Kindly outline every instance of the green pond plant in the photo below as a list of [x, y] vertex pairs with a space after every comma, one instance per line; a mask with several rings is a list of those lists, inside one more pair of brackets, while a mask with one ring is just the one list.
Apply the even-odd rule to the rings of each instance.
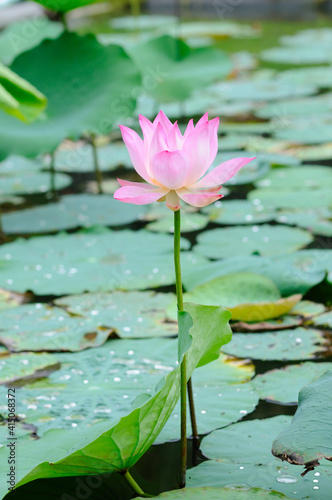
[[[146, 183], [140, 183], [117, 179], [121, 186], [114, 194], [115, 199], [128, 203], [143, 205], [158, 201], [166, 201], [167, 207], [174, 211], [174, 261], [176, 281], [177, 308], [179, 332], [178, 337], [178, 357], [181, 373], [180, 395], [181, 407], [181, 433], [180, 488], [185, 487], [186, 482], [187, 452], [187, 401], [186, 396], [187, 378], [187, 351], [191, 344], [190, 330], [193, 324], [192, 316], [185, 310], [183, 299], [180, 256], [181, 221], [180, 216], [181, 200], [195, 207], [204, 207], [223, 197], [219, 192], [222, 184], [234, 176], [239, 169], [255, 158], [244, 157], [234, 158], [222, 163], [206, 174], [215, 159], [218, 149], [218, 134], [219, 118], [214, 118], [209, 122], [207, 112], [195, 126], [191, 118], [183, 135], [175, 121], [174, 125], [161, 110], [153, 122], [140, 114], [139, 120], [143, 135], [143, 139], [133, 130], [125, 126], [120, 126], [121, 132], [135, 170]], [[188, 386], [189, 403], [193, 437], [197, 443], [198, 437], [191, 380], [189, 377]], [[199, 335], [205, 336], [204, 325]], [[138, 494], [143, 493], [137, 489]]]

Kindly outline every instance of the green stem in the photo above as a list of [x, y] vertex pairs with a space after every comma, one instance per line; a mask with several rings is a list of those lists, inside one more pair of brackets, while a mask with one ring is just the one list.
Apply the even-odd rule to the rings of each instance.
[[100, 168], [98, 157], [98, 153], [95, 140], [95, 135], [91, 133], [90, 139], [90, 143], [92, 147], [93, 158], [95, 174], [97, 183], [98, 191], [99, 194], [103, 194], [102, 182], [103, 182], [102, 174]]
[[142, 497], [147, 498], [151, 498], [151, 496], [146, 494], [145, 493], [140, 487], [128, 471], [127, 470], [124, 474], [123, 472], [123, 476], [136, 494]]
[[196, 418], [194, 400], [192, 382], [192, 381], [191, 377], [188, 381], [187, 385], [188, 397], [190, 412], [191, 423], [193, 442], [193, 465], [196, 466], [197, 464], [197, 454], [199, 447], [199, 438], [198, 434]]
[[[181, 363], [181, 388], [180, 392], [181, 410], [181, 444], [180, 467], [180, 488], [185, 487], [186, 481], [187, 455], [187, 431], [186, 427], [187, 421], [187, 409], [186, 392], [187, 378], [186, 374], [187, 356], [185, 354]], [[177, 305], [178, 311], [183, 311], [183, 298], [180, 261], [180, 240], [181, 234], [180, 219], [180, 210], [174, 211], [174, 259], [175, 269], [176, 285]]]
[[50, 165], [50, 190], [53, 199], [57, 199], [57, 192], [55, 182], [55, 177], [56, 173], [55, 166], [55, 152], [54, 150], [51, 154]]
[[63, 12], [61, 12], [60, 15], [60, 19], [63, 26], [65, 32], [69, 32], [68, 22], [67, 21], [66, 14]]

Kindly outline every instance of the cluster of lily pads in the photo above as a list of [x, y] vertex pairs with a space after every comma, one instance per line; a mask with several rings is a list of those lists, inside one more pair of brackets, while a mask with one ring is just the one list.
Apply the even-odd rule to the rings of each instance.
[[[181, 124], [206, 112], [222, 118], [217, 164], [235, 156], [257, 156], [223, 188], [224, 199], [198, 211], [191, 206], [183, 209], [182, 270], [186, 301], [211, 306], [204, 340], [191, 329], [193, 342], [188, 352], [189, 374], [198, 363], [193, 379], [201, 451], [206, 460], [187, 471], [187, 489], [161, 494], [164, 499], [203, 496], [214, 499], [284, 498], [329, 500], [332, 474], [330, 433], [331, 396], [329, 391], [331, 362], [332, 221], [332, 121], [332, 63], [330, 49], [332, 30], [307, 30], [281, 39], [281, 47], [261, 52], [261, 60], [307, 66], [280, 71], [264, 66], [249, 52], [229, 54], [215, 47], [216, 39], [264, 36], [252, 27], [221, 22], [176, 24], [175, 18], [143, 17], [112, 19], [110, 33], [80, 35], [44, 18], [34, 21], [35, 30], [26, 30], [27, 21], [11, 25], [0, 33], [0, 61], [46, 96], [49, 105], [39, 118], [29, 125], [1, 112], [0, 129], [0, 195], [4, 244], [0, 248], [0, 353], [1, 413], [5, 419], [7, 386], [17, 387], [18, 486], [12, 497], [43, 494], [43, 482], [34, 479], [62, 478], [60, 487], [54, 483], [54, 499], [63, 494], [63, 477], [97, 475], [126, 470], [135, 465], [153, 443], [166, 443], [179, 438], [179, 426], [176, 303], [174, 291], [172, 215], [163, 204], [135, 206], [113, 200], [116, 176], [138, 180], [117, 130], [118, 121], [138, 129], [138, 112], [152, 118], [160, 108]], [[302, 465], [322, 459], [321, 465], [301, 478], [302, 468], [271, 456], [272, 439], [284, 432], [274, 446], [275, 455], [296, 451], [294, 461]], [[220, 333], [217, 328], [229, 319], [215, 307], [221, 305], [232, 313], [233, 340], [225, 326], [221, 356], [210, 364]], [[292, 426], [288, 409], [296, 405], [301, 387], [313, 382], [306, 390]], [[7, 448], [0, 448], [1, 472], [7, 473]], [[0, 426], [1, 442], [6, 441], [7, 427], [4, 419]], [[257, 406], [270, 409], [272, 417], [255, 410]], [[99, 175], [98, 184], [93, 178], [94, 169]], [[0, 495], [8, 493], [5, 483]]]

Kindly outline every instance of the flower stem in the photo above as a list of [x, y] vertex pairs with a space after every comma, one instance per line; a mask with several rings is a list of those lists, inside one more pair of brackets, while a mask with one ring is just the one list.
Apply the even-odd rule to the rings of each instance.
[[50, 190], [51, 196], [53, 200], [57, 200], [58, 196], [58, 194], [56, 188], [55, 179], [56, 175], [55, 164], [55, 151], [53, 151], [50, 155]]
[[[186, 481], [187, 455], [187, 431], [186, 427], [187, 419], [186, 385], [186, 373], [187, 357], [185, 353], [181, 363], [181, 388], [180, 392], [181, 410], [181, 444], [180, 467], [180, 488], [185, 487]], [[180, 261], [180, 239], [181, 235], [180, 218], [180, 210], [174, 211], [174, 258], [176, 282], [177, 305], [178, 311], [183, 311], [183, 298]]]
[[123, 473], [123, 477], [125, 478], [127, 482], [131, 487], [135, 493], [141, 497], [147, 498], [151, 498], [151, 496], [145, 493], [144, 492], [137, 483], [128, 471], [127, 471]]
[[98, 156], [98, 153], [95, 140], [95, 135], [91, 133], [90, 139], [90, 143], [92, 147], [93, 158], [95, 174], [97, 183], [98, 190], [98, 194], [103, 194], [102, 181], [103, 181], [102, 174], [100, 168]]

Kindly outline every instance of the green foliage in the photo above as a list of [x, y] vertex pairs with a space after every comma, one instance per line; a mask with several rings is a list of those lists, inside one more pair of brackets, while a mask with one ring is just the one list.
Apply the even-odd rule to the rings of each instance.
[[132, 93], [134, 88], [141, 85], [140, 75], [133, 62], [121, 47], [113, 45], [106, 47], [99, 44], [93, 36], [81, 37], [73, 33], [65, 33], [55, 40], [46, 40], [40, 45], [18, 56], [12, 65], [12, 69], [44, 92], [48, 99], [47, 113], [43, 118], [29, 126], [18, 123], [10, 117], [1, 120], [0, 133], [2, 138], [0, 150], [0, 155], [18, 154], [32, 157], [44, 152], [54, 151], [63, 139], [68, 138], [77, 139], [85, 132], [95, 132], [101, 134], [110, 132], [120, 118], [124, 119], [132, 114], [135, 104], [135, 98]]
[[67, 12], [72, 10], [78, 8], [97, 3], [103, 0], [35, 0], [46, 8], [58, 12]]
[[46, 107], [47, 103], [47, 98], [32, 85], [5, 66], [0, 63], [0, 110], [4, 111], [9, 114], [26, 122], [31, 122], [35, 120]]
[[188, 46], [184, 41], [165, 35], [130, 47], [129, 52], [142, 74], [143, 88], [157, 100], [163, 102], [186, 99], [195, 90], [203, 87], [215, 80], [223, 79], [229, 74], [232, 68], [232, 64], [227, 54], [212, 47], [193, 49]]

